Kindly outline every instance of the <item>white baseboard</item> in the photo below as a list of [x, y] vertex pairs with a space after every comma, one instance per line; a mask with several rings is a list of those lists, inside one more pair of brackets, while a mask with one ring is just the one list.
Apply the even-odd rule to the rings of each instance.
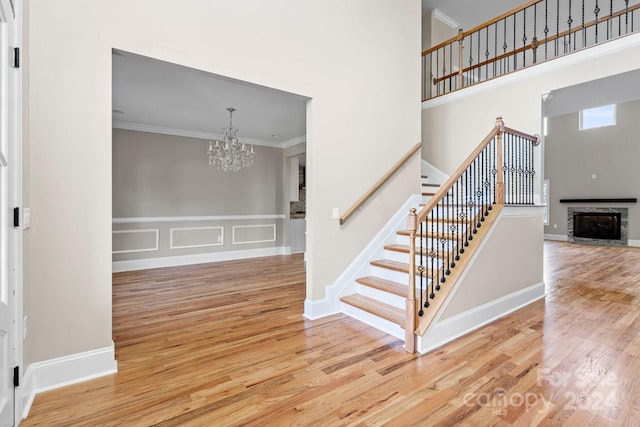
[[567, 237], [566, 235], [556, 234], [546, 234], [545, 232], [544, 237], [545, 240], [560, 241], [567, 241]]
[[536, 284], [480, 306], [468, 311], [437, 323], [430, 327], [423, 337], [418, 337], [418, 351], [423, 354], [454, 340], [531, 303], [545, 297], [545, 286], [544, 281]]
[[29, 366], [23, 378], [23, 383], [21, 393], [23, 418], [27, 417], [36, 394], [42, 392], [112, 374], [117, 373], [117, 362], [115, 358], [114, 343], [111, 346], [99, 349], [34, 363]]
[[[556, 241], [568, 241], [568, 237], [566, 235], [554, 234], [544, 234], [544, 238], [545, 240]], [[627, 243], [627, 246], [632, 247], [640, 247], [640, 240], [637, 240], [629, 239]]]
[[223, 261], [281, 255], [287, 255], [291, 254], [291, 247], [270, 247], [266, 248], [244, 250], [208, 253], [189, 255], [151, 258], [136, 260], [116, 261], [112, 262], [112, 272], [119, 272], [186, 265]]

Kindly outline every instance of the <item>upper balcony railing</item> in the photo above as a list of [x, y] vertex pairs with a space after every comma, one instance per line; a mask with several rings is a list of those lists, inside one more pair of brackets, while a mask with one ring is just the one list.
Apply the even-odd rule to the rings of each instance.
[[426, 100], [458, 90], [529, 66], [632, 33], [639, 27], [633, 24], [640, 8], [640, 0], [573, 0], [534, 0], [467, 31], [459, 30], [458, 35], [422, 52], [422, 99]]

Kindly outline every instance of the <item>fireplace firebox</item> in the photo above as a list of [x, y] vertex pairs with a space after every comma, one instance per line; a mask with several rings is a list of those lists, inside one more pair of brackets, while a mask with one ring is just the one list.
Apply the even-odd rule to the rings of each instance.
[[619, 240], [621, 237], [621, 213], [617, 212], [574, 212], [573, 220], [574, 224], [573, 229], [573, 233], [574, 237], [588, 238], [593, 239], [612, 239]]
[[583, 243], [596, 245], [627, 246], [628, 242], [628, 209], [624, 208], [568, 207], [568, 222], [567, 220], [568, 241], [578, 243]]

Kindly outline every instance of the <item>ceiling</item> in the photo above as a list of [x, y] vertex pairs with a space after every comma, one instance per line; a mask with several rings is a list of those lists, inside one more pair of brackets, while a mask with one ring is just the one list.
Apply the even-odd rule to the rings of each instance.
[[[222, 128], [228, 126], [228, 107], [236, 108], [233, 119], [234, 127], [238, 128], [240, 139], [246, 142], [263, 145], [282, 147], [305, 141], [306, 125], [306, 103], [309, 98], [150, 58], [119, 51], [113, 51], [113, 72], [112, 117], [114, 127], [196, 137], [208, 139], [220, 138]], [[457, 22], [463, 28], [470, 28], [525, 2], [524, 0], [422, 0], [422, 14], [435, 8]]]
[[229, 125], [229, 114], [226, 107], [234, 107], [233, 126], [239, 129], [240, 141], [269, 146], [285, 146], [304, 141], [306, 129], [306, 98], [301, 96], [145, 57], [118, 51], [113, 52], [113, 73], [112, 116], [114, 127], [212, 139], [220, 136], [222, 128]]
[[527, 0], [422, 0], [422, 13], [424, 14], [434, 9], [437, 9], [459, 24], [460, 28], [467, 30], [487, 21], [527, 2]]

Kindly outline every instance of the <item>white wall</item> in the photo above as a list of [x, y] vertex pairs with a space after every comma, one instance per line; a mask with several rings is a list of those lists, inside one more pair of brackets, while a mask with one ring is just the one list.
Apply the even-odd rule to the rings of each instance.
[[115, 48], [310, 97], [307, 114], [307, 264], [308, 268], [307, 295], [311, 300], [324, 297], [325, 287], [334, 280], [409, 194], [418, 190], [419, 167], [406, 168], [343, 228], [331, 216], [333, 207], [345, 210], [420, 139], [420, 3], [416, 0], [269, 0], [186, 0], [182, 2], [151, 0], [126, 1], [32, 0], [27, 2], [29, 20], [26, 83], [28, 163], [32, 227], [28, 234], [29, 295], [25, 305], [30, 317], [28, 363], [111, 345], [111, 51]]
[[532, 134], [541, 132], [541, 96], [553, 90], [623, 72], [640, 68], [640, 34], [635, 34], [599, 46], [565, 56], [470, 88], [423, 103], [422, 124], [423, 158], [444, 172], [451, 173], [493, 127], [497, 116], [503, 116], [506, 126]]

